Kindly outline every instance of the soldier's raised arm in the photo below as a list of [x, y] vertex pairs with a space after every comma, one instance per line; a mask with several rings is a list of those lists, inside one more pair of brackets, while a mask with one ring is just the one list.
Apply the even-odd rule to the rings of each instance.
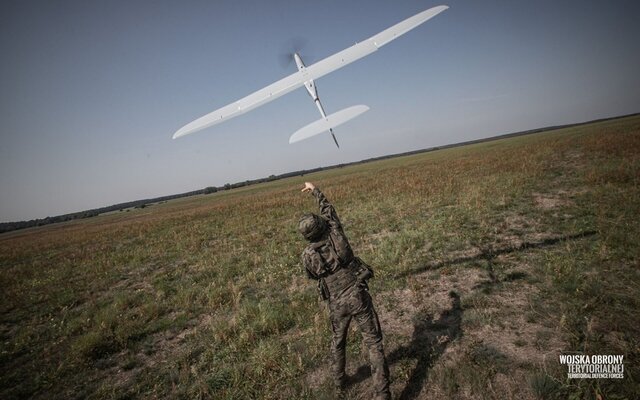
[[336, 211], [333, 205], [328, 201], [326, 197], [319, 189], [309, 182], [305, 182], [305, 188], [302, 189], [303, 192], [311, 192], [316, 199], [320, 210], [320, 215], [335, 225], [340, 226], [341, 224]]

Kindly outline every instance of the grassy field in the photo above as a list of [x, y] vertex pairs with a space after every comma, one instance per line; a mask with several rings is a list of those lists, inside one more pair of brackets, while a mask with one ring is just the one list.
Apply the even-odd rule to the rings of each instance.
[[[640, 116], [358, 165], [204, 196], [181, 199], [139, 209], [0, 235], [0, 336], [0, 398], [54, 399], [203, 398], [222, 399], [333, 399], [328, 364], [330, 333], [326, 309], [318, 299], [314, 283], [306, 279], [299, 261], [305, 242], [295, 229], [300, 215], [315, 208], [311, 196], [299, 193], [305, 179], [321, 188], [337, 208], [356, 252], [377, 270], [370, 286], [383, 327], [394, 398], [528, 399], [537, 398], [632, 399], [640, 392], [640, 263]], [[558, 354], [612, 354], [625, 356], [624, 379], [567, 379], [567, 367], [559, 364]], [[348, 349], [349, 399], [369, 399], [371, 394], [365, 351], [354, 328]]]

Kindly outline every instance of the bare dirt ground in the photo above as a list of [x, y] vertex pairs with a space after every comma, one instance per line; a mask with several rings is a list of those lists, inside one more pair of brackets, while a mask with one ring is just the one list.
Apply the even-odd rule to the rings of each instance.
[[[487, 396], [498, 399], [536, 399], [530, 383], [532, 371], [544, 370], [548, 362], [555, 362], [562, 349], [567, 347], [558, 330], [534, 303], [540, 301], [540, 291], [533, 277], [537, 272], [527, 260], [526, 253], [542, 246], [556, 245], [570, 239], [579, 239], [585, 236], [565, 237], [542, 231], [540, 224], [526, 216], [513, 213], [504, 216], [493, 243], [483, 249], [473, 247], [448, 253], [446, 259], [434, 260], [426, 265], [404, 273], [399, 277], [406, 282], [398, 289], [373, 295], [385, 337], [385, 349], [392, 379], [391, 388], [395, 399], [447, 399], [453, 397], [461, 399], [481, 399]], [[363, 345], [359, 353], [347, 356], [347, 373], [350, 377], [347, 397], [353, 399], [373, 399], [366, 349]], [[570, 191], [558, 191], [551, 193], [531, 193], [536, 207], [547, 210], [555, 210], [570, 204]], [[307, 376], [309, 387], [330, 386], [329, 365], [322, 365]], [[475, 379], [464, 371], [456, 371], [459, 365], [488, 369], [485, 382], [464, 382], [464, 378]], [[357, 328], [352, 326], [349, 340], [360, 340]], [[489, 386], [487, 391], [473, 392], [474, 384]]]

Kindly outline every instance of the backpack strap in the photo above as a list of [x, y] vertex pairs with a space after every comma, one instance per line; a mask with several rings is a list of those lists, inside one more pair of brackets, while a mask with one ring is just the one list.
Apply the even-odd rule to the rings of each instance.
[[[328, 249], [331, 254], [339, 263], [341, 268], [343, 267], [343, 262], [338, 255], [336, 251], [332, 240], [329, 235], [326, 240], [321, 241], [310, 244], [310, 247], [315, 251], [326, 266], [328, 266], [326, 259], [322, 255], [319, 249], [327, 245]], [[327, 267], [327, 274], [329, 274], [329, 271]]]

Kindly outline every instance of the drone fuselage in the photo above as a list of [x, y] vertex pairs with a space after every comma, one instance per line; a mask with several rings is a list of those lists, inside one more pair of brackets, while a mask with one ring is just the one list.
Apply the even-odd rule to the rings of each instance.
[[[314, 83], [313, 79], [304, 82], [304, 86], [316, 105], [323, 119], [327, 122], [327, 117], [319, 98], [316, 85]], [[292, 55], [295, 61], [298, 69], [300, 73], [305, 74], [306, 67], [300, 55], [297, 52]], [[333, 128], [329, 128], [329, 131], [337, 147], [339, 148], [339, 145], [335, 136], [333, 132]]]

